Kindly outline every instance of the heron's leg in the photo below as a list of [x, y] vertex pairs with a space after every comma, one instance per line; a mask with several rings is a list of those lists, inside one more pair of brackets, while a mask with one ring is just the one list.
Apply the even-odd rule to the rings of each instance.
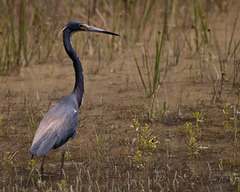
[[63, 151], [62, 156], [61, 165], [60, 172], [61, 178], [63, 174], [64, 161], [65, 153], [65, 151]]
[[63, 176], [63, 172], [64, 162], [65, 153], [67, 149], [67, 144], [68, 146], [67, 141], [62, 147], [61, 145], [62, 156], [61, 165], [60, 172], [61, 178]]
[[43, 167], [45, 159], [45, 155], [44, 154], [42, 161], [40, 169], [41, 171], [42, 176], [43, 178], [44, 169], [44, 165]]

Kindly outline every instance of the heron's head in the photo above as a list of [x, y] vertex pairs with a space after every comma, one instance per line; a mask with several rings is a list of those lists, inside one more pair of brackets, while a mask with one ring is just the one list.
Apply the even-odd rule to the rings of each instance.
[[72, 21], [68, 23], [63, 30], [68, 29], [70, 29], [71, 32], [76, 32], [81, 31], [92, 32], [103, 33], [111, 35], [119, 36], [118, 34], [108, 31], [95, 27], [91, 26], [88, 25], [79, 21]]

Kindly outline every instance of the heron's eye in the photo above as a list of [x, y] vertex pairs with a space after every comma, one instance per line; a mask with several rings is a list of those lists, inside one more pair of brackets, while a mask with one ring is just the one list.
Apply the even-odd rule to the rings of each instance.
[[82, 26], [80, 23], [79, 28], [82, 30], [84, 30], [83, 24]]

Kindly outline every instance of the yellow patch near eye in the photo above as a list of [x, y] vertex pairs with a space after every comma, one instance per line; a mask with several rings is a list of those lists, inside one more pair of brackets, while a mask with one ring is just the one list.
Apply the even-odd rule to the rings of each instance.
[[79, 28], [82, 30], [85, 30], [90, 27], [86, 24], [82, 24], [78, 26], [80, 27]]

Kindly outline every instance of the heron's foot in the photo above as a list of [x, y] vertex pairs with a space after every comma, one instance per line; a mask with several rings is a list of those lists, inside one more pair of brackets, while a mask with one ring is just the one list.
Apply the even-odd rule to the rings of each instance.
[[61, 179], [62, 179], [64, 175], [64, 171], [61, 167], [60, 171], [60, 175]]

